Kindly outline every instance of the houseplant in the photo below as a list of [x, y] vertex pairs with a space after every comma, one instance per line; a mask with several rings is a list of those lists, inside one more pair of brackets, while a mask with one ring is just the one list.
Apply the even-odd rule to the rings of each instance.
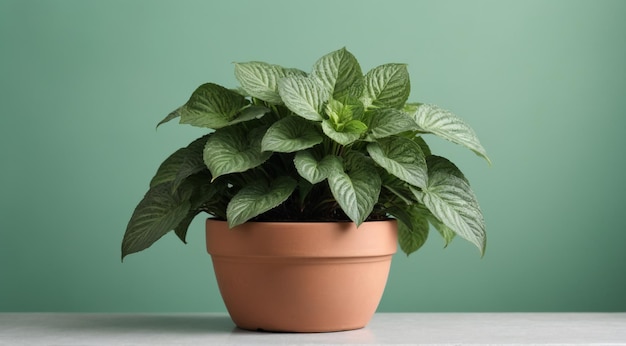
[[[233, 229], [219, 234], [249, 234], [237, 229], [270, 222], [293, 226], [298, 223], [325, 222], [348, 225], [357, 233], [369, 222], [392, 222], [397, 231], [400, 248], [409, 255], [425, 243], [431, 223], [447, 244], [457, 235], [476, 245], [482, 254], [486, 245], [485, 227], [481, 210], [467, 180], [458, 168], [446, 158], [432, 154], [422, 135], [433, 134], [464, 146], [489, 161], [485, 151], [471, 128], [455, 115], [434, 105], [407, 102], [410, 90], [410, 82], [406, 64], [387, 64], [376, 67], [364, 75], [355, 57], [344, 48], [325, 55], [315, 63], [311, 72], [259, 62], [235, 63], [235, 75], [240, 84], [239, 89], [229, 89], [209, 82], [197, 88], [186, 103], [169, 114], [157, 126], [177, 118], [182, 123], [214, 130], [171, 155], [159, 166], [148, 191], [131, 216], [122, 243], [122, 258], [146, 248], [171, 230], [185, 243], [188, 225], [201, 211], [213, 216], [207, 223], [207, 239], [209, 251], [216, 246], [210, 232], [212, 228]], [[239, 243], [231, 240], [227, 249]], [[217, 254], [212, 253], [215, 267]], [[312, 330], [333, 330], [329, 327]], [[291, 328], [269, 327], [282, 330]]]

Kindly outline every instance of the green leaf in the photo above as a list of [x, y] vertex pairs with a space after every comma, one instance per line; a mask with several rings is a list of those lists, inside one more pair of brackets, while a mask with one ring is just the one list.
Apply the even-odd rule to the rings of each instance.
[[347, 133], [358, 134], [359, 136], [364, 133], [368, 130], [368, 128], [366, 124], [358, 120], [351, 120], [346, 123], [345, 123], [343, 128], [343, 132]]
[[382, 108], [369, 111], [367, 116], [370, 120], [369, 136], [374, 139], [386, 137], [408, 131], [417, 130], [418, 128], [413, 119], [406, 113], [397, 109], [387, 108]]
[[293, 152], [309, 148], [322, 142], [323, 138], [314, 124], [307, 120], [297, 116], [288, 116], [276, 122], [268, 129], [263, 138], [262, 143], [262, 151], [287, 152]]
[[177, 109], [171, 112], [163, 119], [158, 123], [156, 127], [158, 128], [159, 126], [172, 120], [176, 118], [180, 117], [181, 113], [179, 112], [180, 108]]
[[188, 213], [174, 229], [175, 234], [176, 234], [181, 241], [186, 244], [186, 236], [188, 229], [190, 225], [193, 220], [200, 212], [199, 210], [190, 210]]
[[343, 170], [333, 169], [329, 170], [328, 175], [328, 181], [332, 195], [350, 219], [359, 225], [369, 216], [378, 200], [381, 188], [381, 180], [374, 166], [363, 161], [359, 164], [349, 168], [347, 172]]
[[429, 222], [435, 227], [444, 240], [445, 244], [444, 247], [447, 247], [455, 237], [456, 233], [442, 222], [434, 216], [431, 214], [428, 218]]
[[431, 155], [426, 158], [427, 167], [429, 172], [444, 172], [455, 176], [465, 181], [469, 186], [469, 182], [468, 180], [457, 166], [446, 158], [434, 155]]
[[235, 76], [240, 83], [243, 90], [251, 96], [262, 100], [272, 104], [279, 104], [283, 103], [278, 90], [278, 81], [282, 78], [290, 76], [306, 76], [305, 72], [295, 69], [290, 69], [284, 68], [278, 65], [274, 65], [262, 62], [248, 62], [244, 63], [235, 63]]
[[172, 190], [176, 190], [181, 183], [188, 177], [194, 174], [206, 169], [203, 159], [203, 149], [211, 133], [195, 140], [188, 146], [178, 150], [167, 158], [160, 166], [150, 183], [150, 188], [163, 183], [172, 182]]
[[289, 177], [279, 177], [271, 181], [269, 185], [264, 181], [257, 181], [249, 185], [244, 187], [233, 197], [228, 205], [227, 210], [228, 223], [231, 228], [243, 223], [254, 217], [259, 215], [272, 209], [283, 203], [292, 194], [297, 184], [296, 180]]
[[483, 158], [491, 165], [491, 162], [472, 128], [461, 119], [450, 112], [442, 109], [434, 105], [424, 104], [418, 104], [416, 105], [409, 105], [405, 109], [411, 111], [411, 115], [419, 127], [424, 131], [431, 133], [448, 140], [454, 143], [462, 145], [470, 149]]
[[371, 70], [364, 76], [365, 86], [364, 94], [362, 99], [368, 108], [372, 104], [376, 107], [383, 107], [399, 109], [403, 107], [409, 96], [410, 92], [410, 80], [406, 64], [386, 64], [377, 67]]
[[260, 165], [264, 162], [271, 156], [272, 152], [263, 152], [261, 146], [261, 142], [266, 130], [265, 128], [256, 128], [249, 133], [244, 126], [236, 125], [216, 130], [207, 142], [203, 152], [203, 158], [204, 162], [210, 171], [214, 179], [222, 175], [237, 172], [242, 172]]
[[336, 142], [342, 145], [347, 145], [352, 143], [358, 140], [361, 136], [361, 134], [356, 132], [341, 132], [336, 130], [328, 118], [322, 121], [322, 129], [325, 134], [330, 138]]
[[407, 256], [416, 251], [424, 245], [427, 239], [429, 231], [429, 224], [426, 215], [422, 212], [417, 204], [415, 204], [405, 209], [405, 210], [408, 215], [410, 222], [404, 221], [407, 218], [398, 219], [398, 239], [400, 247], [407, 255]]
[[430, 148], [423, 138], [421, 136], [417, 136], [413, 138], [413, 142], [414, 141], [419, 145], [422, 150], [422, 151], [426, 157], [432, 155]]
[[343, 131], [343, 127], [352, 120], [363, 120], [364, 108], [362, 103], [358, 100], [350, 98], [346, 98], [343, 102], [333, 99], [328, 102], [326, 106], [326, 112], [330, 121], [335, 129], [341, 132]]
[[329, 53], [318, 60], [313, 67], [312, 76], [319, 79], [324, 87], [334, 99], [342, 99], [347, 96], [359, 97], [363, 89], [364, 81], [360, 65], [355, 57], [343, 47], [342, 49]]
[[329, 171], [333, 166], [339, 164], [342, 170], [344, 168], [335, 156], [329, 155], [320, 160], [317, 160], [311, 150], [306, 150], [297, 152], [294, 158], [294, 164], [301, 177], [302, 177], [312, 184], [316, 184], [326, 179]]
[[430, 171], [428, 185], [422, 192], [413, 189], [414, 194], [430, 211], [434, 216], [458, 235], [476, 245], [483, 255], [486, 244], [486, 237], [484, 220], [476, 198], [469, 185], [462, 179], [444, 170], [442, 171]]
[[[382, 187], [383, 187], [397, 197], [407, 205], [411, 205], [415, 202], [413, 194], [409, 188], [409, 184], [401, 180], [387, 171], [383, 169], [379, 172], [382, 182]], [[390, 196], [388, 200], [393, 200]]]
[[186, 104], [180, 107], [169, 115], [159, 123], [159, 125], [176, 117], [180, 116], [180, 123], [200, 127], [216, 129], [229, 125], [237, 116], [240, 111], [246, 106], [248, 102], [244, 97], [233, 91], [216, 84], [211, 83], [207, 83], [202, 85], [195, 90]]
[[145, 249], [150, 246], [157, 240], [180, 224], [183, 219], [187, 216], [191, 206], [189, 200], [192, 192], [186, 189], [182, 191], [177, 190], [173, 193], [170, 185], [166, 183], [155, 186], [149, 190], [137, 206], [127, 226], [122, 243], [122, 259], [128, 255]]
[[179, 169], [185, 159], [189, 154], [188, 148], [180, 148], [163, 161], [159, 167], [155, 175], [150, 182], [150, 188], [157, 186], [157, 185], [170, 182], [176, 179]]
[[280, 96], [287, 107], [293, 112], [306, 119], [314, 121], [321, 121], [323, 118], [321, 114], [324, 103], [329, 99], [329, 93], [316, 79], [300, 76], [291, 76], [293, 77], [282, 78], [278, 83], [278, 88]]
[[418, 144], [409, 139], [403, 137], [396, 136], [385, 138], [367, 145], [367, 150], [372, 159], [391, 174], [412, 185], [422, 188], [426, 186], [427, 176], [427, 165], [422, 151]]

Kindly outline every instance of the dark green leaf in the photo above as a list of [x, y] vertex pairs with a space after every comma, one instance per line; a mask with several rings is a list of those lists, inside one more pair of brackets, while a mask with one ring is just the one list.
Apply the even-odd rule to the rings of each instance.
[[172, 182], [172, 190], [176, 190], [181, 183], [188, 177], [194, 174], [206, 169], [203, 159], [203, 149], [211, 133], [195, 140], [187, 147], [179, 149], [162, 163], [150, 183], [150, 188], [163, 183]]
[[444, 172], [455, 176], [465, 181], [469, 186], [469, 182], [468, 180], [457, 166], [446, 158], [434, 155], [431, 155], [426, 158], [426, 162], [428, 167], [428, 172]]
[[176, 190], [173, 194], [170, 184], [166, 183], [155, 186], [150, 189], [136, 208], [127, 226], [122, 243], [122, 259], [128, 255], [146, 249], [168, 232], [177, 227], [188, 214], [191, 207], [189, 200], [192, 192], [186, 189], [182, 191]]
[[243, 223], [254, 217], [259, 215], [272, 209], [283, 203], [293, 192], [297, 184], [295, 180], [289, 177], [278, 177], [269, 184], [264, 181], [256, 181], [249, 185], [244, 187], [233, 197], [228, 205], [227, 210], [228, 223], [231, 228]]
[[398, 239], [401, 249], [408, 255], [416, 251], [423, 246], [427, 239], [429, 231], [429, 225], [427, 215], [422, 212], [417, 204], [415, 204], [406, 208], [405, 209], [411, 222], [405, 222], [406, 217], [402, 218], [399, 218], [398, 229]]

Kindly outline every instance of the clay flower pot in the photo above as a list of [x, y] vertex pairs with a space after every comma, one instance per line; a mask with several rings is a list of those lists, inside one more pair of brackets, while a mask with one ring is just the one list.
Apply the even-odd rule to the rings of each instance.
[[397, 226], [395, 220], [366, 222], [358, 228], [351, 222], [316, 223], [263, 223], [251, 222], [229, 229], [226, 222], [208, 219], [206, 225], [207, 249], [212, 258], [215, 273], [221, 294], [231, 318], [238, 327], [251, 330], [298, 332], [325, 332], [357, 329], [365, 326], [373, 315], [382, 296], [388, 275], [392, 256], [397, 249]]

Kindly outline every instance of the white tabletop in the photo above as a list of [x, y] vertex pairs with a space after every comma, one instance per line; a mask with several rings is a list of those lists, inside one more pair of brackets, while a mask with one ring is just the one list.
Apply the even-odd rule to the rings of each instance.
[[626, 313], [409, 313], [377, 313], [366, 328], [347, 332], [308, 334], [253, 332], [237, 329], [227, 315], [211, 313], [195, 314], [105, 314], [61, 313], [0, 313], [0, 345], [219, 345], [296, 344], [301, 345], [342, 344], [389, 345], [400, 344], [423, 345], [468, 345], [472, 344], [543, 345], [626, 345]]

